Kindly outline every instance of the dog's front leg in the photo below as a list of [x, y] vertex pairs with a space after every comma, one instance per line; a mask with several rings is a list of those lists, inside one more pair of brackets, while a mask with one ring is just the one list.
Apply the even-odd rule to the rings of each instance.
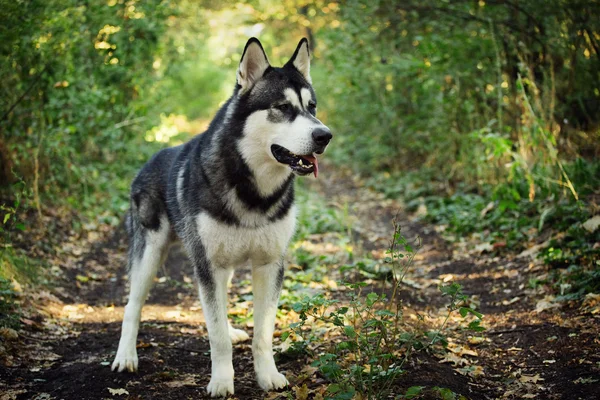
[[253, 353], [255, 370], [259, 386], [266, 391], [285, 387], [288, 383], [287, 378], [277, 370], [273, 356], [272, 341], [277, 307], [283, 279], [283, 261], [273, 264], [253, 267], [252, 278], [254, 305], [254, 320]]
[[234, 373], [232, 361], [232, 344], [229, 333], [229, 327], [227, 319], [227, 286], [231, 271], [227, 269], [205, 265], [199, 273], [199, 293], [209, 335], [212, 367], [211, 379], [207, 387], [207, 391], [212, 397], [225, 396], [229, 394], [234, 394]]

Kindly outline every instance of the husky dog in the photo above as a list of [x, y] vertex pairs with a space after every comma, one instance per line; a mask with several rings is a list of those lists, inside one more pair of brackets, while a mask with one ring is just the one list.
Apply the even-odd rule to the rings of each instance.
[[234, 371], [232, 361], [232, 343], [249, 339], [244, 331], [233, 328], [227, 318], [227, 288], [236, 267], [251, 262], [254, 303], [254, 332], [252, 347], [256, 375], [259, 386], [267, 391], [284, 387], [289, 383], [275, 365], [272, 346], [275, 318], [284, 272], [284, 254], [295, 229], [294, 175], [318, 174], [317, 154], [322, 154], [333, 136], [330, 131], [316, 116], [317, 100], [311, 84], [309, 47], [306, 38], [300, 41], [291, 59], [281, 68], [271, 67], [259, 40], [252, 38], [246, 44], [237, 72], [237, 82], [232, 96], [218, 112], [206, 131], [183, 145], [160, 151], [143, 167], [133, 182], [131, 190], [131, 205], [126, 221], [129, 240], [129, 256], [130, 292], [123, 319], [121, 337], [112, 369], [134, 371], [138, 368], [136, 343], [142, 308], [158, 268], [164, 261], [171, 244], [178, 240], [182, 242], [197, 275], [200, 297], [208, 331], [211, 351], [212, 375], [206, 391], [213, 397], [234, 394]]

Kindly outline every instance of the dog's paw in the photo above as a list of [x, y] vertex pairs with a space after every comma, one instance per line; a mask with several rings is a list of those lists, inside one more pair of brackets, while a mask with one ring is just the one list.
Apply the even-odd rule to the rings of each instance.
[[249, 340], [249, 335], [245, 331], [240, 329], [236, 329], [230, 326], [229, 327], [229, 335], [233, 344]]
[[135, 372], [138, 368], [138, 360], [137, 351], [135, 347], [127, 349], [119, 349], [115, 358], [112, 364], [111, 369], [113, 371], [117, 370], [119, 372], [126, 370], [130, 372]]
[[277, 368], [268, 372], [257, 373], [257, 381], [259, 385], [263, 390], [268, 391], [272, 390], [281, 389], [289, 385], [289, 383], [285, 376], [277, 371]]
[[234, 393], [234, 386], [233, 379], [223, 379], [211, 378], [211, 379], [207, 387], [208, 394], [212, 397], [222, 397], [226, 396], [230, 394], [233, 395]]

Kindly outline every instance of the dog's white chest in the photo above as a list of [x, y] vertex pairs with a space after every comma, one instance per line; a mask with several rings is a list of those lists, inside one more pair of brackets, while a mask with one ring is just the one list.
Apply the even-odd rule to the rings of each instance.
[[257, 228], [236, 227], [224, 224], [214, 219], [206, 213], [199, 214], [196, 218], [197, 228], [208, 258], [215, 267], [223, 267], [227, 268], [236, 267], [251, 261], [253, 265], [264, 265], [279, 261], [284, 254], [295, 229], [296, 211], [293, 207], [286, 217], [273, 223]]

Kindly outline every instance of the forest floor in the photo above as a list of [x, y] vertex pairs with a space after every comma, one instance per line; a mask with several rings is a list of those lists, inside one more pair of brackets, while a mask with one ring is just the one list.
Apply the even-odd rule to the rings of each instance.
[[[442, 239], [436, 226], [429, 226], [402, 212], [402, 205], [368, 189], [352, 175], [324, 168], [320, 178], [305, 185], [303, 189], [324, 200], [328, 206], [346, 210], [351, 234], [341, 245], [340, 236], [326, 233], [308, 235], [301, 245], [315, 257], [347, 258], [347, 247], [352, 246], [353, 258], [367, 257], [376, 261], [383, 259], [393, 233], [392, 219], [397, 218], [407, 239], [421, 238], [422, 246], [404, 280], [401, 296], [408, 324], [438, 324], [446, 313], [447, 300], [437, 289], [442, 282], [460, 282], [472, 306], [483, 314], [484, 332], [474, 333], [464, 329], [464, 320], [458, 315], [452, 315], [443, 333], [450, 344], [445, 351], [415, 352], [404, 366], [405, 373], [395, 382], [393, 398], [399, 398], [411, 386], [442, 387], [470, 399], [593, 399], [600, 393], [600, 328], [597, 298], [591, 297], [582, 305], [552, 303], [548, 287], [530, 284], [547, 272], [544, 265], [533, 257], [534, 251], [514, 255], [504, 251], [500, 256], [491, 249], [467, 241], [453, 244]], [[52, 225], [54, 246], [61, 249], [48, 260], [54, 277], [47, 289], [27, 289], [22, 295], [22, 329], [16, 333], [4, 330], [0, 348], [0, 399], [189, 399], [208, 398], [205, 392], [210, 376], [209, 344], [190, 266], [180, 248], [174, 248], [159, 275], [144, 310], [138, 341], [139, 369], [138, 373], [117, 373], [109, 370], [117, 347], [126, 295], [126, 239], [122, 227], [91, 230], [84, 237], [71, 231], [65, 218], [49, 215], [48, 226]], [[308, 356], [279, 357], [278, 368], [288, 376], [291, 388], [285, 392], [265, 394], [255, 383], [250, 342], [234, 344], [235, 399], [317, 399], [328, 384], [315, 368], [307, 367], [311, 361]], [[249, 317], [249, 269], [237, 270], [231, 290], [231, 307], [237, 326], [252, 332], [252, 323]], [[305, 283], [308, 288], [344, 300], [344, 289], [334, 282], [339, 276], [339, 262], [331, 262], [317, 284]], [[44, 238], [23, 238], [20, 246], [30, 246], [31, 252], [45, 253], [39, 244]], [[286, 280], [294, 280], [295, 273], [304, 273], [290, 254]], [[289, 313], [278, 320], [278, 334], [294, 318]], [[286, 284], [285, 297], [295, 286]], [[375, 291], [380, 283], [371, 282]], [[432, 392], [423, 398], [435, 398]]]

